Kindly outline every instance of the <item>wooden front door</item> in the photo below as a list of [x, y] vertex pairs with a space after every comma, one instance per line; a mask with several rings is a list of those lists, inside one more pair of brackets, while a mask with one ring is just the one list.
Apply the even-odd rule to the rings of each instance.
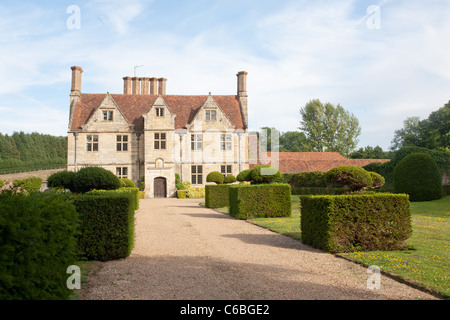
[[166, 189], [167, 185], [166, 183], [166, 179], [162, 177], [159, 177], [154, 179], [154, 197], [157, 198], [165, 198], [166, 196]]

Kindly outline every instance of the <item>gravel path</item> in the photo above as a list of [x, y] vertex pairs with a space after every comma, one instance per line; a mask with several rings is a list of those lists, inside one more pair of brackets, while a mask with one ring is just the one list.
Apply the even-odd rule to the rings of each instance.
[[204, 207], [199, 206], [200, 200], [192, 199], [141, 199], [140, 210], [136, 212], [136, 234], [135, 247], [131, 255], [125, 259], [101, 263], [99, 269], [92, 273], [87, 284], [83, 286], [80, 299], [95, 300], [99, 299], [206, 300], [254, 300], [258, 299], [289, 300], [309, 300], [314, 299], [331, 300], [416, 299], [437, 299], [433, 296], [381, 275], [381, 288], [377, 290], [366, 289], [368, 276], [366, 268], [302, 244], [301, 242]]

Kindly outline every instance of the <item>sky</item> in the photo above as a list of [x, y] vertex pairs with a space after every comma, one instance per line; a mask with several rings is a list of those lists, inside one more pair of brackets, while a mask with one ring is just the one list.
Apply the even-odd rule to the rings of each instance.
[[358, 118], [362, 130], [357, 147], [379, 146], [386, 150], [390, 147], [395, 131], [403, 127], [403, 121], [408, 117], [428, 118], [429, 114], [445, 105], [450, 99], [450, 0], [309, 0], [122, 0], [59, 1], [1, 0], [0, 6], [0, 133], [11, 134], [15, 131], [36, 132], [60, 136], [67, 135], [71, 78], [70, 66], [81, 66], [83, 70], [81, 91], [87, 93], [123, 93], [123, 76], [167, 77], [167, 94], [192, 95], [201, 94], [232, 95], [236, 93], [237, 71], [247, 71], [249, 130], [257, 130], [262, 127], [274, 127], [282, 132], [299, 130], [301, 118], [299, 110], [314, 98], [335, 105], [339, 104]]

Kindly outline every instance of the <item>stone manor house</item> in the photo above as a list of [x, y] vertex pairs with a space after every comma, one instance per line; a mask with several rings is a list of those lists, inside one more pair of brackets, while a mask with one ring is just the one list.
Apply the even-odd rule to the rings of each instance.
[[178, 173], [183, 181], [190, 181], [193, 186], [205, 185], [207, 173], [218, 171], [225, 175], [230, 174], [236, 175], [241, 171], [249, 168], [248, 149], [248, 122], [246, 80], [247, 72], [243, 71], [237, 73], [237, 92], [233, 95], [166, 95], [166, 78], [124, 77], [124, 94], [90, 94], [81, 92], [82, 67], [74, 66], [72, 70], [72, 80], [70, 98], [70, 113], [68, 131], [68, 170], [76, 171], [85, 166], [99, 166], [111, 171], [119, 177], [132, 179], [138, 186], [141, 179], [145, 178], [146, 197], [170, 197], [176, 193], [174, 174]]

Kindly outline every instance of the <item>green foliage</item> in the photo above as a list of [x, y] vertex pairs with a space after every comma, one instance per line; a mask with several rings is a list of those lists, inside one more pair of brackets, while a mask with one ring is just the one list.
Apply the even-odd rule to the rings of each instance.
[[73, 187], [70, 191], [77, 193], [84, 193], [95, 189], [100, 190], [114, 190], [120, 188], [121, 184], [119, 178], [111, 172], [103, 168], [99, 167], [86, 167], [81, 169], [77, 172], [74, 180]]
[[[181, 181], [180, 175], [176, 173], [175, 176], [175, 185], [177, 190], [186, 190], [186, 188], [182, 182]], [[184, 193], [184, 197], [186, 194], [187, 193]]]
[[303, 172], [297, 173], [292, 175], [290, 179], [290, 184], [295, 187], [306, 187], [321, 188], [325, 188], [327, 185], [326, 176], [326, 172], [318, 171], [315, 171], [311, 172]]
[[390, 159], [392, 155], [391, 156], [391, 152], [387, 152], [383, 151], [381, 147], [377, 146], [374, 148], [370, 146], [366, 146], [365, 148], [361, 148], [356, 151], [353, 152], [348, 156], [352, 159]]
[[129, 179], [125, 178], [120, 178], [121, 186], [121, 187], [130, 188], [134, 188], [136, 187], [133, 181]]
[[447, 196], [450, 195], [450, 184], [447, 184], [442, 186], [442, 190], [443, 196]]
[[269, 165], [259, 165], [252, 169], [251, 174], [250, 173], [252, 183], [259, 184], [271, 183], [277, 180], [281, 179], [281, 175], [280, 171], [276, 167]]
[[42, 179], [37, 177], [27, 177], [29, 178], [20, 179], [13, 181], [13, 184], [14, 188], [19, 188], [24, 189], [29, 192], [39, 192], [42, 185]]
[[366, 170], [362, 168], [357, 166], [352, 166], [346, 165], [334, 168], [327, 172], [326, 177], [327, 182], [331, 184], [343, 187], [347, 187], [354, 191], [360, 190], [373, 184], [370, 174]]
[[291, 191], [292, 195], [336, 195], [348, 193], [349, 190], [345, 188], [335, 188], [315, 187], [293, 187]]
[[230, 215], [240, 219], [246, 219], [256, 217], [283, 217], [290, 216], [291, 212], [291, 188], [289, 184], [275, 184], [247, 185], [237, 185], [229, 186], [229, 197]]
[[358, 119], [351, 113], [347, 111], [340, 105], [334, 106], [330, 103], [322, 104], [318, 99], [308, 102], [300, 111], [302, 118], [300, 130], [305, 134], [313, 151], [322, 152], [324, 151], [337, 152], [347, 156], [356, 148], [361, 130]]
[[34, 300], [67, 299], [72, 292], [66, 287], [66, 281], [69, 276], [66, 272], [68, 266], [73, 265], [77, 259], [76, 242], [77, 227], [79, 222], [77, 213], [74, 206], [67, 199], [65, 195], [52, 193], [37, 193], [28, 195], [5, 192], [0, 195], [0, 299], [4, 300], [17, 299]]
[[73, 189], [73, 185], [76, 174], [75, 172], [71, 171], [62, 171], [54, 173], [47, 178], [47, 183], [48, 187], [55, 189], [62, 189], [60, 188], [72, 190]]
[[428, 154], [422, 153], [412, 153], [401, 160], [394, 169], [394, 187], [396, 192], [409, 194], [411, 201], [425, 201], [436, 200], [442, 198], [442, 178], [435, 160]]
[[209, 182], [213, 182], [217, 184], [222, 184], [224, 181], [224, 177], [220, 172], [216, 171], [212, 172], [210, 172], [207, 176], [206, 181]]
[[89, 195], [95, 195], [116, 194], [132, 194], [133, 204], [134, 210], [140, 209], [139, 208], [139, 201], [142, 197], [138, 188], [134, 187], [135, 188], [128, 187], [124, 187], [126, 188], [121, 188], [113, 190], [93, 190], [86, 193], [84, 194]]
[[0, 187], [1, 189], [4, 185], [4, 183], [2, 179], [0, 179]]
[[226, 184], [228, 184], [236, 182], [236, 177], [233, 175], [230, 174], [226, 176], [225, 175], [223, 183]]
[[221, 208], [229, 206], [229, 185], [225, 184], [221, 184], [223, 185], [206, 185], [205, 188], [205, 206], [209, 208]]
[[251, 175], [252, 169], [247, 169], [242, 171], [237, 175], [236, 180], [240, 182], [249, 181], [251, 181]]
[[205, 198], [205, 187], [195, 187], [189, 186], [186, 191], [187, 191], [187, 197], [189, 198], [193, 198], [197, 199], [201, 198]]
[[188, 198], [187, 197], [187, 192], [186, 190], [182, 190], [178, 189], [177, 192], [177, 198], [182, 199]]
[[47, 169], [60, 168], [67, 165], [67, 137], [58, 137], [36, 133], [26, 134], [22, 132], [15, 132], [12, 136], [0, 134], [0, 174], [23, 171], [30, 171], [40, 169]]
[[372, 194], [370, 195], [340, 195], [304, 196], [301, 200], [301, 226], [302, 242], [319, 249], [331, 252], [374, 251], [383, 250], [400, 250], [406, 248], [406, 241], [412, 233], [408, 195], [394, 194]]
[[372, 183], [372, 188], [378, 188], [382, 187], [385, 183], [385, 181], [384, 177], [379, 174], [375, 172], [371, 172], [371, 170], [369, 173], [371, 177], [373, 184]]
[[80, 229], [80, 233], [77, 239], [78, 247], [84, 257], [90, 260], [104, 261], [125, 258], [130, 254], [134, 244], [134, 223], [135, 197], [132, 192], [117, 192], [106, 191], [96, 194], [86, 194], [75, 196], [73, 201], [79, 214], [81, 222]]

